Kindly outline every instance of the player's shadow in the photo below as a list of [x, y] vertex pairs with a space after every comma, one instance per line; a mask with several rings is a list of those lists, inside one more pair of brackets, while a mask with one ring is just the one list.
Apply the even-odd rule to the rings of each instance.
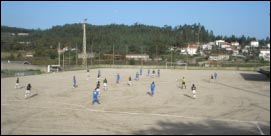
[[146, 93], [151, 96], [153, 95], [149, 92]]
[[20, 88], [15, 88], [18, 89], [23, 89], [25, 87], [23, 86], [18, 87]]
[[38, 95], [38, 93], [34, 93], [36, 94], [33, 94], [27, 98], [31, 98], [34, 97]]
[[183, 95], [192, 99], [195, 99], [191, 96], [186, 94]]

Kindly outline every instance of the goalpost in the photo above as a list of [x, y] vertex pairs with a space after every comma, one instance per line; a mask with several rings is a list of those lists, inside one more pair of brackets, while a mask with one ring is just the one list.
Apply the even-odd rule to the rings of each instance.
[[187, 63], [180, 63], [170, 62], [166, 62], [166, 69], [169, 69], [167, 68], [172, 69], [178, 68], [176, 69], [182, 69], [183, 66], [186, 71], [187, 69]]

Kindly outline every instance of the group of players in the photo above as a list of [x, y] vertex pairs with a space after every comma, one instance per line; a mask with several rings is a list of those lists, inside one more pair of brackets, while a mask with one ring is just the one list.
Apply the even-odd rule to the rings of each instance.
[[[101, 96], [100, 87], [100, 80], [101, 72], [102, 71], [98, 70], [97, 83], [96, 87], [93, 92], [92, 98], [93, 98], [92, 104], [94, 104], [96, 101], [99, 105], [100, 104], [99, 100], [100, 94]], [[151, 96], [155, 95], [154, 94], [155, 89], [155, 85], [154, 81], [153, 81], [150, 86], [151, 90]], [[141, 67], [140, 69], [140, 73], [138, 72], [136, 72], [135, 80], [139, 81], [139, 76], [142, 76], [143, 72]], [[106, 77], [103, 81], [103, 86], [105, 92], [107, 89], [107, 82]], [[116, 78], [116, 84], [119, 84], [120, 82], [120, 75], [121, 74], [117, 73]], [[127, 85], [132, 86], [132, 80], [131, 76], [129, 76], [128, 81]], [[158, 75], [156, 76], [160, 77], [160, 69], [158, 69]], [[153, 77], [155, 76], [155, 70], [153, 70], [152, 78]], [[148, 70], [148, 75], [146, 76], [149, 76], [149, 71], [151, 70]]]
[[[98, 74], [96, 84], [97, 82], [96, 87], [93, 92], [93, 99], [92, 103], [93, 105], [96, 101], [99, 105], [100, 104], [99, 100], [100, 94], [101, 96], [100, 88], [100, 84], [101, 80], [100, 79], [101, 75], [101, 71], [99, 70], [98, 69]], [[32, 87], [30, 83], [26, 86], [25, 99], [29, 97], [30, 97], [31, 89]], [[184, 77], [181, 79], [176, 79], [177, 81], [181, 83], [181, 87], [182, 89], [185, 88], [186, 90], [186, 81]], [[155, 89], [155, 85], [154, 81], [150, 84], [151, 96], [155, 95], [154, 94]], [[195, 84], [192, 84], [191, 91], [192, 89], [193, 97], [196, 98], [196, 88]], [[103, 90], [106, 91], [107, 89], [107, 81], [106, 77], [103, 81]], [[135, 80], [139, 80], [139, 74], [141, 77], [142, 73], [142, 68], [140, 68], [140, 75], [137, 71], [135, 78]], [[19, 78], [17, 78], [15, 86], [16, 89], [21, 88], [22, 88], [19, 83]], [[76, 88], [77, 86], [76, 78], [77, 77], [73, 76], [73, 88]], [[116, 77], [116, 84], [119, 84], [120, 82], [120, 74], [118, 73]], [[213, 73], [211, 76], [211, 80], [216, 80], [218, 75], [215, 71], [214, 76], [213, 78]], [[131, 86], [132, 86], [132, 80], [131, 76], [129, 76], [128, 81], [128, 85]], [[160, 77], [160, 69], [158, 69], [157, 72], [157, 77]], [[151, 77], [155, 77], [155, 70], [153, 70], [152, 73]], [[88, 80], [90, 75], [89, 74], [89, 70], [87, 70], [87, 80]], [[147, 76], [150, 76], [150, 69], [148, 69], [147, 74]]]

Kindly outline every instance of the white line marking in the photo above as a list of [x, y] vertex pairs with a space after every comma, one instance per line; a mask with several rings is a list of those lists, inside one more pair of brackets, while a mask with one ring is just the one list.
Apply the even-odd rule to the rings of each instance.
[[265, 135], [264, 134], [259, 125], [258, 122], [255, 122], [255, 124], [257, 127], [261, 135]]

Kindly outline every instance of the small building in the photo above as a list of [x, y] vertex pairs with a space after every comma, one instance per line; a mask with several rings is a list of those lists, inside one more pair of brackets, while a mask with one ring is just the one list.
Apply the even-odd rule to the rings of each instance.
[[162, 59], [163, 58], [156, 56], [158, 57], [154, 57], [154, 60], [157, 61], [161, 61]]
[[214, 45], [213, 42], [208, 42], [210, 43], [204, 44], [201, 46], [203, 50], [211, 50], [213, 45]]
[[253, 47], [259, 47], [259, 42], [255, 40], [254, 40], [250, 42], [250, 46]]
[[198, 48], [196, 45], [188, 45], [188, 47], [186, 49], [187, 53], [192, 56], [198, 54], [196, 52]]
[[30, 34], [28, 33], [17, 33], [18, 36], [28, 36]]
[[149, 55], [145, 54], [129, 54], [125, 55], [126, 59], [133, 59], [138, 60], [142, 59], [146, 61], [149, 60]]
[[231, 42], [231, 45], [234, 46], [239, 46], [239, 42]]
[[261, 49], [260, 52], [259, 57], [264, 59], [265, 60], [270, 61], [270, 50], [268, 49]]
[[217, 60], [215, 61], [222, 60], [229, 60], [229, 55], [223, 54], [211, 54], [208, 59], [209, 60]]
[[215, 45], [219, 46], [221, 42], [226, 42], [223, 40], [216, 40], [215, 43]]
[[[126, 55], [124, 54], [114, 54], [114, 59], [118, 60], [123, 59], [124, 59]], [[113, 58], [113, 54], [103, 54], [103, 56]]]
[[229, 47], [226, 47], [226, 51], [233, 51], [233, 48], [231, 46], [227, 46]]
[[233, 54], [232, 55], [234, 56], [239, 55], [239, 50], [238, 49], [234, 49], [232, 50]]
[[270, 48], [270, 43], [269, 44], [268, 42], [267, 47]]
[[26, 54], [26, 57], [33, 57], [33, 54]]
[[220, 66], [220, 62], [216, 61], [209, 61], [205, 62], [202, 64], [200, 64], [206, 67], [209, 67]]
[[220, 45], [218, 45], [222, 48], [232, 47], [231, 46], [231, 44], [227, 42], [220, 42]]

